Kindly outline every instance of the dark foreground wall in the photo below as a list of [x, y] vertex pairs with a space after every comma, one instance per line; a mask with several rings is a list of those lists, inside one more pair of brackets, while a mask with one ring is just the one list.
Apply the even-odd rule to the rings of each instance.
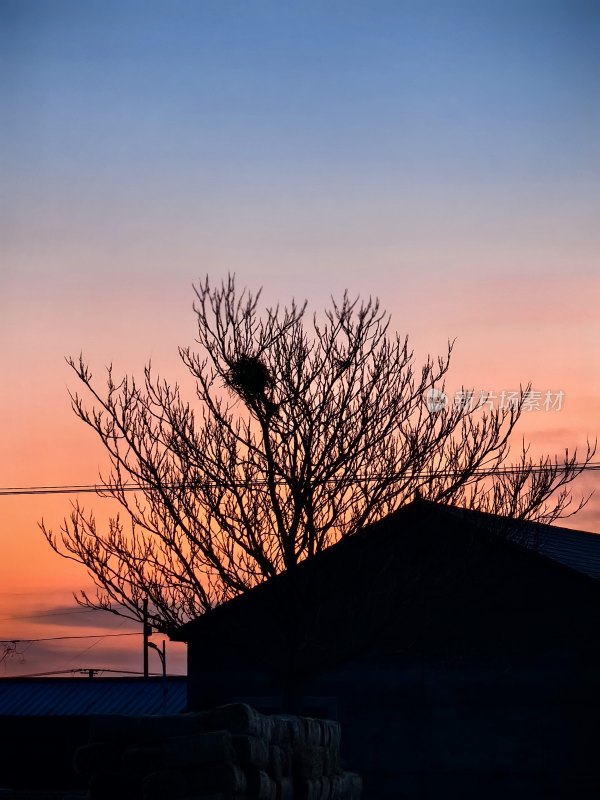
[[[319, 675], [305, 683], [306, 713], [336, 718], [341, 724], [343, 766], [363, 775], [363, 799], [436, 798], [536, 800], [596, 797], [600, 794], [600, 768], [596, 754], [600, 713], [600, 671], [589, 664], [579, 665], [564, 659], [555, 662], [487, 665], [401, 664], [392, 660], [354, 664]], [[192, 708], [241, 698], [260, 709], [276, 712], [282, 698], [276, 681], [265, 672], [220, 671], [196, 676], [189, 697]]]
[[105, 717], [115, 714], [131, 716], [145, 714], [178, 713], [185, 709], [187, 701], [187, 678], [183, 676], [169, 676], [166, 681], [161, 678], [65, 678], [3, 678], [0, 682], [0, 788], [31, 789], [77, 789], [85, 784], [73, 769], [73, 753], [77, 747], [89, 740], [91, 717]]
[[0, 787], [15, 789], [60, 790], [85, 788], [85, 781], [76, 774], [73, 765], [73, 755], [77, 747], [86, 742], [89, 736], [89, 717], [78, 716], [44, 717], [2, 716], [0, 720]]

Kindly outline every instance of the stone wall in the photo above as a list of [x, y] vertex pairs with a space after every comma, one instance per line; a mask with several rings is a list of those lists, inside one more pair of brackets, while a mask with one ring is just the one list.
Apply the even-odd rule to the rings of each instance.
[[90, 743], [77, 749], [74, 760], [76, 771], [88, 780], [88, 800], [360, 800], [361, 781], [358, 775], [342, 771], [340, 759], [340, 727], [337, 722], [285, 715], [265, 716], [244, 703], [234, 703], [203, 712], [167, 716], [127, 717], [99, 717], [92, 720]]

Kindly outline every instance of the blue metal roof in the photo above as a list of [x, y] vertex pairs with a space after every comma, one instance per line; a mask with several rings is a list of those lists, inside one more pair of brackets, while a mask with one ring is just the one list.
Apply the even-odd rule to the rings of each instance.
[[508, 536], [517, 543], [563, 565], [600, 581], [600, 534], [551, 525], [519, 520], [513, 521], [480, 512], [449, 506], [447, 512], [456, 514], [477, 524], [489, 524], [508, 525]]
[[554, 560], [600, 581], [600, 535], [587, 532], [552, 526], [544, 525], [540, 531], [531, 535], [527, 545], [542, 554]]
[[164, 683], [162, 678], [151, 678], [147, 680], [140, 678], [0, 678], [0, 716], [81, 716], [115, 714], [131, 716], [167, 713], [174, 714], [184, 712], [187, 704], [187, 677], [168, 677]]

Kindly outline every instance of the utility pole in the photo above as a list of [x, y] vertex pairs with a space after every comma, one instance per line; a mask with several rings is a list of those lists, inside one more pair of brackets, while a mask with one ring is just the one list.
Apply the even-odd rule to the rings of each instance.
[[151, 628], [148, 624], [148, 600], [146, 597], [143, 602], [143, 671], [144, 679], [148, 679], [149, 675], [148, 662], [148, 651], [149, 641], [148, 637], [151, 632]]
[[156, 650], [160, 658], [162, 667], [162, 673], [163, 679], [166, 679], [166, 653], [165, 642], [163, 639], [162, 645], [162, 649], [157, 646], [154, 642], [150, 641], [147, 643], [147, 647]]
[[167, 702], [168, 690], [167, 683], [166, 660], [166, 646], [165, 641], [163, 638], [162, 647], [162, 670], [163, 674], [162, 681], [162, 697], [163, 713], [166, 714], [167, 712]]
[[162, 642], [162, 649], [157, 646], [154, 642], [149, 641], [149, 637], [152, 633], [152, 627], [148, 622], [148, 598], [143, 600], [143, 669], [144, 679], [149, 679], [149, 659], [148, 654], [150, 648], [156, 650], [161, 660], [162, 668], [163, 682], [166, 682], [166, 654], [165, 641]]

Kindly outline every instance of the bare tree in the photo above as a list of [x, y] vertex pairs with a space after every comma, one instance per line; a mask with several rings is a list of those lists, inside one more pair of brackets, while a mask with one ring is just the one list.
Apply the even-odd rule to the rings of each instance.
[[[105, 608], [141, 620], [144, 599], [149, 598], [152, 624], [165, 632], [282, 571], [292, 572], [297, 564], [411, 500], [417, 491], [423, 498], [490, 511], [521, 519], [551, 521], [574, 512], [568, 486], [582, 469], [575, 452], [561, 460], [546, 458], [534, 463], [524, 447], [516, 464], [507, 469], [510, 437], [521, 415], [528, 387], [523, 388], [512, 407], [484, 410], [449, 404], [433, 410], [423, 401], [428, 392], [443, 390], [453, 346], [450, 342], [445, 355], [416, 369], [407, 339], [389, 333], [390, 319], [375, 300], [351, 300], [347, 294], [320, 317], [307, 318], [306, 305], [258, 310], [260, 293], [237, 292], [233, 278], [213, 289], [207, 279], [195, 289], [199, 352], [182, 347], [180, 358], [195, 380], [197, 396], [192, 404], [184, 399], [179, 386], [154, 376], [148, 364], [141, 383], [127, 376], [117, 379], [109, 366], [105, 388], [98, 388], [83, 358], [67, 360], [93, 403], [89, 408], [80, 394], [71, 394], [73, 412], [96, 432], [110, 456], [111, 472], [100, 481], [99, 494], [116, 499], [125, 511], [103, 528], [77, 501], [57, 536], [41, 521], [42, 531], [56, 552], [85, 565], [97, 586], [96, 597], [80, 592], [78, 602], [93, 608]], [[583, 463], [590, 461], [595, 448], [589, 446]]]

